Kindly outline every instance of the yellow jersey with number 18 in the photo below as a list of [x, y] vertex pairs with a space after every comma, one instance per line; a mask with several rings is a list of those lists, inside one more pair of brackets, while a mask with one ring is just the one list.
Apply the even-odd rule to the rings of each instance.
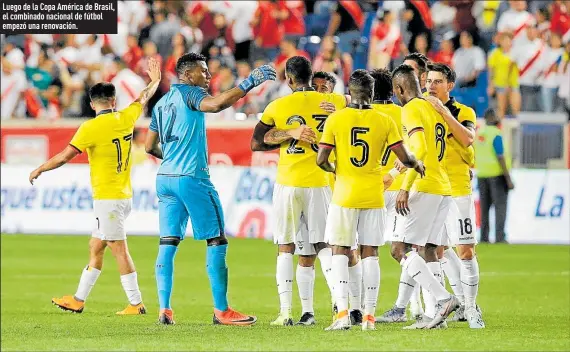
[[[426, 152], [423, 162], [426, 168], [425, 176], [422, 178], [418, 175], [411, 189], [417, 191], [425, 193], [441, 195], [451, 195], [451, 188], [448, 176], [445, 169], [446, 139], [448, 128], [447, 124], [444, 119], [426, 99], [418, 97], [411, 100], [402, 107], [402, 122], [404, 127], [408, 134], [410, 145], [410, 149], [417, 155], [423, 152]], [[425, 138], [425, 145], [416, 145], [414, 140], [410, 137], [419, 131], [423, 131]], [[405, 188], [405, 181], [401, 187]], [[406, 172], [415, 172], [413, 169]], [[428, 150], [420, 150], [425, 147]]]
[[333, 194], [332, 203], [346, 208], [369, 209], [384, 207], [383, 184], [383, 179], [381, 161], [383, 152], [387, 147], [391, 148], [400, 144], [402, 140], [395, 123], [390, 116], [380, 113], [369, 106], [362, 108], [355, 108], [350, 106], [334, 113], [328, 119], [319, 146], [323, 148], [334, 148], [336, 155], [336, 180]]
[[[306, 125], [312, 128], [317, 136], [317, 143], [321, 136], [329, 114], [319, 106], [323, 101], [327, 101], [335, 105], [336, 110], [343, 109], [346, 105], [346, 99], [343, 95], [320, 93], [311, 88], [295, 91], [291, 94], [277, 99], [269, 104], [265, 109], [261, 118], [261, 122], [281, 130], [287, 130], [297, 128], [301, 125]], [[280, 185], [295, 187], [324, 187], [329, 185], [330, 180], [326, 173], [316, 165], [316, 157], [318, 150], [318, 145], [294, 140], [281, 144], [276, 181]]]
[[69, 144], [80, 152], [87, 151], [90, 167], [91, 184], [93, 191], [93, 199], [98, 200], [128, 199], [132, 197], [132, 191], [130, 175], [132, 164], [130, 158], [134, 126], [142, 111], [142, 104], [135, 102], [119, 112], [110, 109], [100, 111], [96, 117], [83, 123], [79, 128]]
[[[470, 195], [472, 192], [470, 174], [470, 168], [474, 167], [475, 155], [473, 146], [463, 147], [453, 136], [449, 131], [447, 137], [446, 167], [447, 173], [451, 184], [452, 196], [456, 197]], [[458, 102], [452, 97], [445, 105], [461, 125], [470, 126], [475, 130], [476, 118], [475, 111], [471, 108]]]
[[[395, 104], [391, 101], [372, 101], [372, 107], [377, 111], [390, 116], [395, 123], [400, 137], [405, 141], [406, 139], [403, 132], [401, 113], [402, 109], [401, 106]], [[383, 152], [381, 166], [382, 164], [382, 176], [388, 174], [393, 167], [397, 158], [390, 148], [386, 148]], [[404, 178], [403, 173], [395, 178], [390, 187], [386, 191], [399, 191]]]

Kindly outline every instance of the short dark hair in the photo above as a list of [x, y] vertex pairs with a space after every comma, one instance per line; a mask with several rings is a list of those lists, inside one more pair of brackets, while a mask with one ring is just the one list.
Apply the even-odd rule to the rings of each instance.
[[311, 62], [306, 58], [302, 56], [293, 56], [287, 60], [285, 70], [288, 76], [293, 78], [296, 83], [310, 83], [313, 75]]
[[398, 81], [400, 86], [404, 87], [406, 90], [410, 91], [414, 89], [415, 82], [419, 82], [419, 77], [417, 77], [413, 67], [409, 65], [405, 64], [401, 64], [394, 70], [392, 74], [392, 78], [393, 82]]
[[442, 63], [431, 63], [428, 67], [428, 72], [433, 71], [441, 73], [446, 79], [449, 83], [455, 83], [456, 79], [456, 75], [455, 71], [450, 68], [449, 66]]
[[105, 82], [101, 82], [96, 84], [90, 88], [89, 93], [90, 100], [94, 103], [106, 103], [113, 99], [116, 95], [116, 91], [115, 86], [111, 83]]
[[179, 77], [186, 71], [196, 66], [198, 62], [202, 61], [206, 62], [207, 61], [205, 56], [198, 53], [191, 52], [181, 56], [178, 60], [176, 64], [176, 72]]
[[409, 54], [404, 57], [404, 61], [409, 60], [416, 62], [419, 68], [420, 74], [426, 72], [429, 61], [429, 60], [426, 56], [422, 54], [417, 52], [414, 52]]
[[329, 82], [332, 83], [333, 86], [336, 86], [337, 81], [335, 77], [333, 75], [328, 72], [322, 71], [318, 71], [313, 74], [313, 80], [317, 78], [324, 79]]
[[368, 98], [372, 98], [374, 87], [374, 79], [369, 72], [363, 69], [358, 69], [353, 72], [350, 77], [348, 84], [349, 89], [350, 93], [356, 97], [361, 99]]
[[370, 74], [374, 79], [374, 100], [390, 100], [393, 94], [392, 75], [390, 71], [386, 69], [375, 69], [370, 72]]

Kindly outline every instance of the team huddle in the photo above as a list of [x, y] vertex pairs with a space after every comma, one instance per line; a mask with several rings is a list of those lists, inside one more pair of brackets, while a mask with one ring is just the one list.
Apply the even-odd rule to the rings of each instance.
[[[292, 93], [267, 105], [253, 133], [250, 147], [255, 151], [281, 150], [273, 196], [274, 240], [278, 247], [276, 277], [281, 312], [271, 325], [314, 325], [313, 291], [315, 279], [314, 263], [318, 258], [331, 295], [334, 322], [325, 330], [344, 330], [358, 324], [365, 330], [375, 330], [375, 323], [394, 323], [408, 321], [406, 310], [409, 303], [414, 323], [404, 329], [445, 328], [448, 321], [467, 321], [472, 329], [485, 327], [476, 301], [479, 279], [479, 270], [475, 252], [475, 213], [470, 170], [474, 163], [473, 141], [476, 115], [472, 109], [455, 101], [449, 94], [455, 84], [455, 73], [446, 65], [429, 63], [423, 55], [411, 54], [393, 73], [383, 69], [371, 71], [355, 70], [350, 77], [348, 97], [333, 93], [335, 78], [324, 72], [313, 73], [311, 64], [305, 57], [292, 57], [286, 63], [285, 76]], [[205, 112], [219, 112], [232, 105], [255, 87], [276, 77], [275, 69], [267, 64], [258, 68], [238, 86], [214, 97], [208, 95], [207, 90], [211, 77], [204, 56], [192, 53], [179, 58], [176, 69], [180, 81], [154, 106], [146, 144], [147, 152], [162, 160], [156, 181], [159, 210], [160, 243], [155, 272], [160, 306], [159, 324], [175, 324], [171, 305], [174, 259], [190, 218], [194, 239], [207, 241], [206, 262], [214, 303], [213, 324], [234, 325], [252, 325], [258, 318], [232, 309], [227, 302], [228, 273], [226, 259], [228, 242], [224, 234], [224, 215], [218, 195], [209, 178], [206, 141]], [[118, 263], [123, 286], [130, 304], [117, 314], [146, 314], [134, 266], [126, 245], [125, 221], [130, 211], [132, 192], [130, 181], [130, 143], [135, 122], [160, 82], [160, 67], [152, 61], [148, 72], [151, 82], [138, 99], [125, 110], [115, 111], [115, 89], [105, 82], [96, 85], [90, 90], [91, 104], [98, 117], [82, 124], [68, 147], [30, 174], [30, 183], [44, 172], [60, 167], [81, 152], [87, 151], [90, 163], [96, 224], [90, 244], [90, 260], [82, 275], [75, 295], [52, 299], [52, 303], [65, 310], [82, 312], [88, 295], [101, 272], [105, 248], [109, 246]], [[402, 267], [397, 299], [393, 308], [376, 318], [381, 273], [377, 249], [387, 241], [391, 242], [391, 255]], [[302, 309], [300, 320], [293, 322], [292, 297], [294, 278], [297, 283]], [[453, 293], [446, 291], [443, 273], [448, 279]], [[294, 273], [293, 256], [300, 258]], [[402, 106], [392, 103], [393, 93]]]

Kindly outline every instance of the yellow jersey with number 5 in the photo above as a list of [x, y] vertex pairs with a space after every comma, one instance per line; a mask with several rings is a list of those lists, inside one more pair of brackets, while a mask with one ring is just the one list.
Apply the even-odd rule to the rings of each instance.
[[[475, 155], [473, 145], [465, 148], [456, 140], [449, 131], [447, 137], [446, 169], [451, 184], [452, 196], [456, 197], [470, 195], [472, 192], [470, 174], [470, 168], [474, 167]], [[445, 104], [458, 122], [465, 126], [469, 126], [475, 129], [476, 121], [476, 115], [473, 109], [456, 101], [452, 96], [449, 101]]]
[[[419, 155], [425, 152], [425, 157], [423, 161], [426, 169], [425, 176], [421, 178], [417, 176], [411, 190], [430, 194], [445, 195], [451, 195], [451, 188], [445, 165], [448, 126], [444, 119], [426, 99], [418, 97], [411, 100], [402, 107], [402, 122], [404, 127], [408, 134], [410, 148], [414, 154]], [[411, 138], [413, 134], [422, 131], [425, 138], [425, 144], [419, 145]], [[412, 169], [406, 172], [414, 172]], [[421, 149], [426, 147], [426, 151]]]
[[[402, 107], [393, 103], [392, 101], [372, 101], [372, 107], [377, 111], [390, 116], [395, 123], [400, 137], [405, 141], [403, 133], [401, 113]], [[388, 147], [383, 151], [381, 164], [382, 166], [382, 176], [388, 174], [393, 167], [397, 157]], [[390, 187], [386, 191], [398, 191], [400, 188], [404, 178], [403, 173], [395, 178]]]
[[295, 187], [324, 187], [329, 185], [330, 180], [326, 172], [319, 168], [316, 163], [316, 157], [318, 150], [318, 142], [321, 137], [327, 119], [329, 114], [319, 106], [323, 101], [327, 101], [335, 105], [337, 111], [346, 107], [346, 99], [343, 95], [320, 93], [311, 88], [307, 88], [303, 90], [295, 91], [291, 94], [277, 99], [269, 104], [265, 109], [261, 118], [262, 123], [280, 130], [287, 130], [297, 128], [301, 125], [307, 125], [313, 129], [317, 137], [315, 145], [295, 140], [281, 144], [276, 181], [280, 185]]
[[132, 197], [132, 189], [130, 176], [132, 164], [130, 158], [134, 126], [142, 111], [142, 104], [135, 102], [119, 112], [110, 109], [100, 111], [96, 117], [83, 123], [79, 128], [69, 144], [80, 152], [87, 151], [90, 168], [91, 183], [93, 191], [93, 199], [100, 200], [127, 199]]
[[380, 113], [370, 106], [366, 108], [355, 108], [350, 106], [334, 113], [328, 118], [320, 144], [320, 148], [334, 148], [336, 156], [336, 180], [333, 194], [332, 203], [346, 208], [369, 209], [384, 207], [383, 184], [383, 179], [381, 161], [384, 150], [401, 144], [402, 140], [395, 123], [390, 116]]

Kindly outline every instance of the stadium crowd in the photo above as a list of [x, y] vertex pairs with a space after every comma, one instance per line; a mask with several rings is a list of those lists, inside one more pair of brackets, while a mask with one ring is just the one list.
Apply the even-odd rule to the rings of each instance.
[[118, 1], [118, 33], [109, 35], [51, 35], [43, 34], [2, 36], [1, 119], [20, 118], [57, 119], [61, 117], [80, 117], [95, 116], [89, 104], [88, 87], [100, 81], [112, 82], [117, 88], [117, 108], [125, 108], [146, 85], [149, 58], [156, 58], [162, 66], [163, 77], [160, 89], [149, 104], [150, 109], [177, 79], [174, 71], [176, 60], [186, 52], [200, 52], [206, 56], [212, 77], [210, 88], [212, 94], [227, 90], [244, 80], [253, 68], [272, 62], [277, 69], [278, 81], [265, 83], [218, 117], [222, 119], [253, 118], [271, 101], [290, 92], [284, 81], [284, 64], [291, 56], [302, 55], [312, 59], [314, 70], [333, 73], [337, 79], [336, 92], [344, 92], [350, 73], [357, 68], [392, 68], [401, 63], [406, 54], [418, 51], [431, 60], [451, 65], [458, 74], [455, 92], [480, 114], [489, 105], [496, 105], [499, 116], [516, 116], [519, 111], [565, 111], [570, 105], [570, 1], [484, 1], [464, 0], [442, 1], [283, 1], [173, 1]]

